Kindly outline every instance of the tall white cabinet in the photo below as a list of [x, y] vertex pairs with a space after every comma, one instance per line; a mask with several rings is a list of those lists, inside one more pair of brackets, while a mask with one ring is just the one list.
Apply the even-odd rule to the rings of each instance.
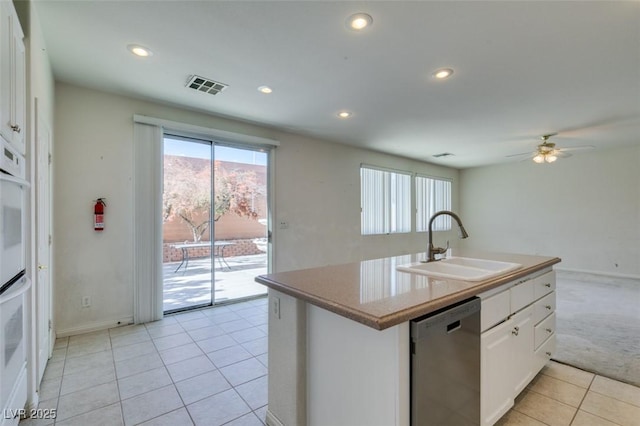
[[[9, 0], [0, 0], [0, 136], [8, 142], [22, 156], [26, 155], [26, 64], [26, 55], [23, 32], [13, 2]], [[17, 290], [13, 288], [3, 294], [3, 309], [11, 304], [18, 305], [20, 314], [9, 317], [3, 315], [3, 325], [12, 323], [11, 335], [5, 336], [5, 328], [0, 333], [7, 344], [3, 344], [2, 369], [5, 373], [0, 379], [1, 396], [0, 401], [0, 426], [17, 426], [28, 398], [28, 386], [27, 360], [29, 356], [29, 326], [27, 318], [31, 309], [29, 290], [26, 284]]]
[[3, 0], [0, 4], [0, 135], [9, 142], [24, 156], [26, 149], [25, 137], [26, 127], [26, 63], [24, 37], [13, 3], [9, 1]]

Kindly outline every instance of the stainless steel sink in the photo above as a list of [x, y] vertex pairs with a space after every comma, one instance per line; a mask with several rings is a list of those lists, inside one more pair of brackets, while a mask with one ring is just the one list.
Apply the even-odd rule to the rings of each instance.
[[459, 257], [452, 257], [438, 261], [425, 263], [419, 262], [398, 266], [397, 270], [405, 272], [414, 273], [431, 276], [458, 280], [473, 281], [481, 281], [521, 268], [521, 264], [483, 259]]

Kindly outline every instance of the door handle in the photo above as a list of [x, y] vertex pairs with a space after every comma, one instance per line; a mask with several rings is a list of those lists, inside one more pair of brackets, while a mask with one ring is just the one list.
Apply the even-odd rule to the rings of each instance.
[[38, 264], [38, 270], [45, 270], [49, 268], [46, 265]]

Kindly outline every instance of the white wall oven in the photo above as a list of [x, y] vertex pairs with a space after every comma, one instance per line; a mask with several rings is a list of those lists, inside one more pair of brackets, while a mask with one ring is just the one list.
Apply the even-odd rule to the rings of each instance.
[[0, 426], [17, 424], [19, 416], [24, 408], [27, 396], [27, 386], [25, 322], [26, 315], [25, 301], [30, 282], [26, 274], [26, 237], [27, 216], [26, 207], [29, 185], [25, 178], [25, 167], [24, 158], [0, 136], [0, 350], [0, 422]]
[[26, 208], [28, 184], [25, 179], [25, 171], [24, 158], [17, 153], [4, 139], [0, 138], [0, 147], [2, 154], [0, 161], [0, 295], [6, 291], [24, 275], [26, 264], [26, 246], [25, 242], [26, 226]]
[[23, 414], [27, 398], [27, 358], [25, 324], [25, 300], [29, 284], [26, 276], [22, 276], [19, 280], [0, 296], [0, 407], [2, 411], [0, 417], [0, 426], [15, 426]]

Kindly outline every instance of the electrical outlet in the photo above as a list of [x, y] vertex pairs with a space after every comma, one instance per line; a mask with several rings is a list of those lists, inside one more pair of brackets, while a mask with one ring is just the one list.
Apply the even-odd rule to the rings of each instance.
[[281, 315], [280, 314], [280, 301], [279, 297], [273, 297], [272, 300], [272, 304], [273, 314], [275, 318], [280, 319]]
[[91, 300], [90, 296], [83, 296], [82, 299], [82, 306], [83, 308], [90, 307], [91, 305]]
[[289, 223], [286, 221], [280, 221], [279, 224], [279, 228], [282, 229], [288, 229], [289, 227]]

